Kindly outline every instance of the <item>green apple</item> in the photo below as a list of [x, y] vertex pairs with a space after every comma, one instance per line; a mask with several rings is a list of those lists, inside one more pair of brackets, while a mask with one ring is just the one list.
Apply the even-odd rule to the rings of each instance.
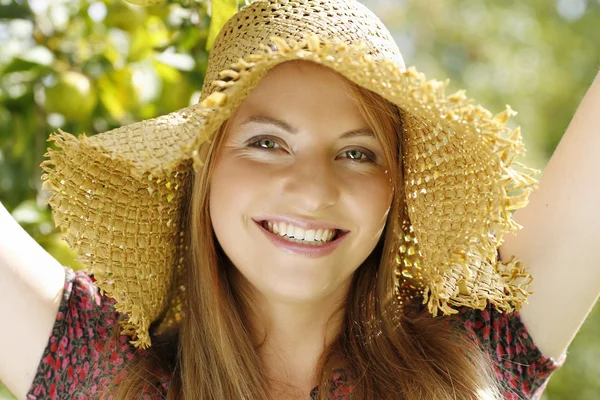
[[132, 5], [122, 0], [115, 0], [114, 2], [108, 5], [107, 15], [104, 21], [106, 25], [118, 28], [124, 31], [132, 33], [139, 27], [143, 26], [146, 20], [146, 9], [141, 7]]
[[83, 120], [91, 116], [97, 104], [97, 94], [93, 82], [86, 76], [78, 72], [71, 71], [62, 73], [58, 77], [57, 82], [52, 86], [45, 88], [45, 107], [47, 111], [61, 114], [68, 120]]

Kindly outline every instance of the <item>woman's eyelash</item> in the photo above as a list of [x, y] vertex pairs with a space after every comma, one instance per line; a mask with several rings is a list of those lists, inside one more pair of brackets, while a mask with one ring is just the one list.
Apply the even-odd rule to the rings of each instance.
[[[368, 162], [372, 163], [376, 163], [377, 159], [376, 155], [372, 152], [367, 150], [360, 147], [352, 148], [343, 152], [344, 154], [355, 153], [357, 152], [361, 154], [357, 158], [353, 158], [347, 157], [351, 162], [360, 163], [364, 163]], [[269, 136], [264, 137], [255, 137], [247, 144], [251, 147], [255, 147], [266, 150], [272, 149], [276, 149], [274, 146], [282, 146], [275, 139]], [[268, 143], [266, 147], [259, 143], [266, 141]], [[273, 147], [270, 147], [271, 144]]]

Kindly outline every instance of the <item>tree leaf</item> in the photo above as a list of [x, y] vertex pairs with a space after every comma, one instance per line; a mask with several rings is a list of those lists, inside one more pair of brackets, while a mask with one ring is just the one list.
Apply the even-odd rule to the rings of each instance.
[[46, 72], [51, 71], [51, 68], [49, 67], [34, 61], [25, 59], [19, 57], [15, 57], [9, 62], [1, 72], [3, 74], [7, 74], [15, 72], [30, 71], [36, 70], [42, 72]]
[[13, 1], [9, 2], [4, 2], [0, 3], [0, 14], [3, 19], [21, 19], [34, 20], [34, 16], [32, 12], [27, 3]]
[[237, 11], [237, 7], [238, 5], [237, 0], [212, 0], [211, 11], [211, 22], [209, 30], [209, 35], [207, 41], [206, 48], [207, 52], [211, 49], [218, 34], [229, 18], [231, 18]]

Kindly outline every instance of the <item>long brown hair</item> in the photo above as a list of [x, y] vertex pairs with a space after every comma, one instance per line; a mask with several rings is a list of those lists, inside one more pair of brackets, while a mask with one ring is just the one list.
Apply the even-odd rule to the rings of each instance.
[[[497, 383], [488, 358], [457, 324], [444, 317], [433, 318], [417, 307], [400, 311], [395, 296], [395, 261], [404, 197], [401, 149], [402, 116], [397, 107], [376, 94], [347, 81], [349, 89], [366, 121], [385, 148], [388, 165], [397, 165], [398, 174], [392, 174], [394, 196], [384, 232], [378, 245], [354, 274], [347, 298], [338, 311], [343, 313], [343, 321], [339, 335], [323, 352], [318, 363], [319, 400], [327, 400], [333, 368], [341, 361], [354, 389], [355, 398], [367, 400], [394, 399], [500, 399]], [[160, 335], [152, 334], [151, 356], [136, 359], [128, 365], [125, 380], [112, 387], [116, 399], [132, 399], [162, 369], [172, 374], [167, 399], [229, 400], [233, 399], [262, 400], [271, 398], [272, 382], [261, 363], [257, 351], [259, 345], [251, 340], [249, 316], [256, 312], [249, 284], [228, 260], [219, 245], [213, 232], [209, 211], [209, 185], [216, 158], [228, 128], [227, 121], [217, 133], [214, 141], [203, 149], [207, 161], [204, 168], [193, 178], [188, 214], [189, 218], [190, 260], [187, 270], [184, 315], [178, 330]]]

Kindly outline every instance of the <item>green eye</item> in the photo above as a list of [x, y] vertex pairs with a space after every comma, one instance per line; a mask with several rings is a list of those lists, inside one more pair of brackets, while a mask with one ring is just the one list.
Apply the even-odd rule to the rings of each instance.
[[262, 143], [262, 147], [270, 148], [274, 148], [275, 146], [275, 142], [269, 139], [264, 139], [258, 142], [261, 143]]
[[351, 162], [362, 163], [372, 163], [377, 162], [377, 157], [369, 151], [365, 151], [358, 149], [353, 149], [343, 152], [346, 156]]
[[274, 148], [279, 145], [273, 140], [269, 138], [261, 138], [250, 144], [254, 146], [267, 149], [274, 149]]
[[368, 158], [365, 153], [364, 153], [359, 150], [354, 149], [352, 150], [346, 151], [345, 153], [348, 157], [349, 158], [353, 160], [357, 160], [362, 161], [364, 156], [364, 158]]

